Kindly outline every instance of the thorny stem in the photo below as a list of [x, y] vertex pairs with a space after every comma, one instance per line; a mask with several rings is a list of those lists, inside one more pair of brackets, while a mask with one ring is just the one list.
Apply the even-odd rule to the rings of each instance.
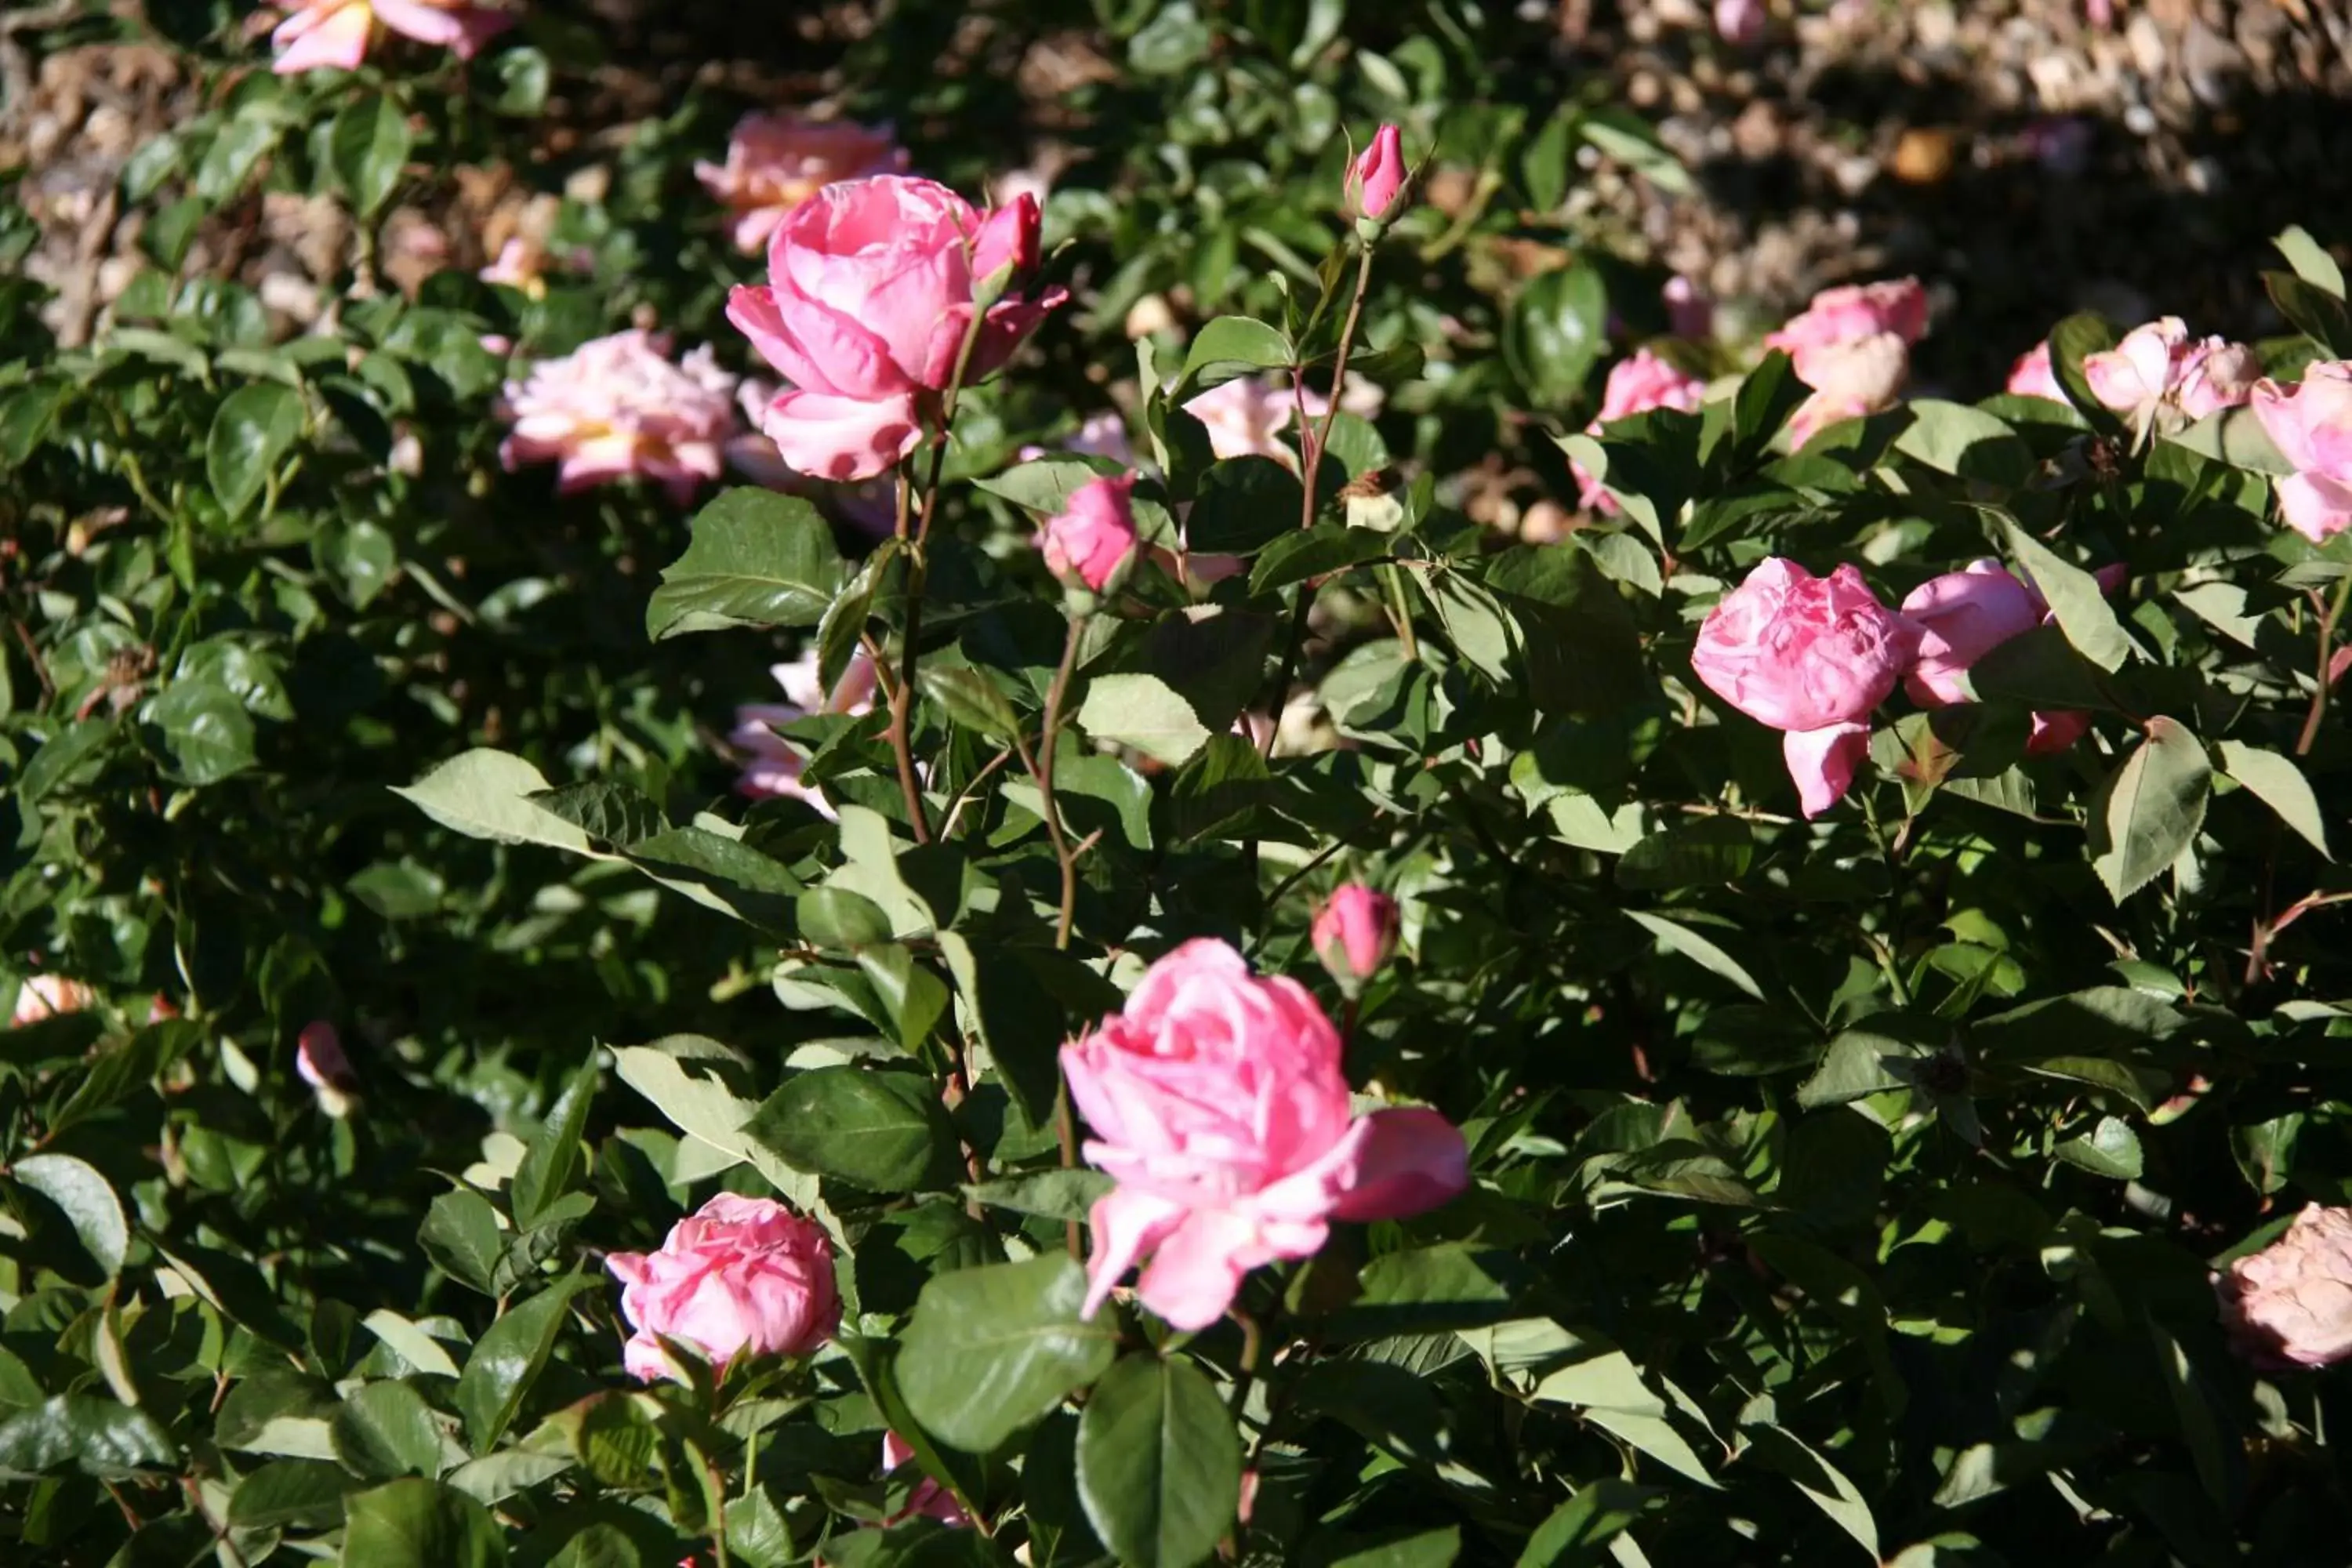
[[[1369, 244], [1361, 246], [1356, 283], [1339, 341], [1328, 400], [1319, 431], [1307, 428], [1302, 392], [1300, 398], [1303, 494], [1301, 529], [1312, 528], [1315, 520], [1317, 482], [1321, 458], [1340, 405], [1348, 363], [1370, 281], [1374, 248]], [[1280, 714], [1286, 703], [1315, 593], [1312, 583], [1300, 584], [1274, 691], [1274, 720], [1260, 748], [1261, 755], [1270, 755], [1279, 731]]]
[[2295, 747], [2296, 757], [2306, 756], [2315, 742], [2318, 731], [2326, 710], [2332, 664], [2334, 635], [2346, 607], [2347, 593], [2352, 593], [2352, 574], [2339, 580], [2337, 589], [2321, 621], [2318, 637], [2315, 692]]
[[1055, 942], [1056, 951], [1067, 951], [1072, 930], [1076, 889], [1076, 857], [1060, 819], [1055, 787], [1055, 757], [1059, 733], [1061, 711], [1086, 622], [1081, 616], [1069, 617], [1065, 647], [1046, 698], [1035, 773], [1045, 826], [1059, 865], [1061, 884]]

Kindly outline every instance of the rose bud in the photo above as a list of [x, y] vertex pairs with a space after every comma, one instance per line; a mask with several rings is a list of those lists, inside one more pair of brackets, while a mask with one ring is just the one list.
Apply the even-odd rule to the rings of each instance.
[[646, 1382], [677, 1375], [656, 1335], [686, 1342], [719, 1368], [740, 1354], [805, 1355], [830, 1339], [841, 1316], [831, 1244], [822, 1227], [778, 1202], [722, 1193], [674, 1226], [659, 1249], [651, 1253], [617, 1253], [607, 1256], [606, 1268], [624, 1284], [622, 1311], [635, 1331], [624, 1348], [625, 1367]]
[[1399, 933], [1399, 909], [1394, 900], [1364, 885], [1351, 882], [1338, 888], [1313, 921], [1310, 936], [1317, 954], [1344, 994], [1353, 998], [1393, 954]]
[[2352, 1355], [2352, 1208], [2306, 1205], [2281, 1237], [2257, 1253], [2235, 1260], [2215, 1281], [2223, 1323], [2240, 1353], [2257, 1365], [2273, 1369], [2325, 1367]]
[[1406, 180], [1407, 172], [1399, 129], [1391, 122], [1381, 127], [1370, 146], [1351, 163], [1344, 186], [1344, 200], [1350, 216], [1377, 222], [1384, 219]]
[[1133, 523], [1130, 495], [1136, 478], [1132, 474], [1090, 479], [1073, 493], [1063, 510], [1046, 521], [1038, 541], [1047, 569], [1073, 593], [1091, 597], [1111, 594], [1125, 581], [1138, 553], [1138, 536]]
[[338, 1030], [328, 1021], [317, 1019], [304, 1027], [298, 1037], [296, 1066], [298, 1076], [314, 1090], [320, 1109], [337, 1120], [348, 1115], [358, 1097], [358, 1079], [341, 1044]]

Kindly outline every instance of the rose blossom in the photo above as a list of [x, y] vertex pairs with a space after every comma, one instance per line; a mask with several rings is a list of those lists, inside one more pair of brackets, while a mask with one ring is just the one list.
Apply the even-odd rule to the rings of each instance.
[[1087, 481], [1072, 493], [1064, 510], [1046, 521], [1038, 538], [1046, 569], [1066, 584], [1099, 595], [1114, 589], [1136, 557], [1138, 542], [1129, 500], [1136, 477], [1132, 473], [1117, 477], [1100, 476]]
[[1784, 731], [1784, 756], [1810, 818], [1835, 803], [1848, 788], [1866, 739], [1865, 716], [1886, 698], [1916, 653], [1919, 628], [1880, 604], [1852, 563], [1843, 564], [1828, 578], [1816, 578], [1790, 561], [1776, 557], [1766, 560], [1711, 610], [1701, 628], [1691, 659], [1696, 676], [1727, 702], [1761, 723]]
[[[769, 246], [767, 284], [733, 289], [727, 315], [792, 385], [769, 405], [761, 423], [786, 463], [803, 473], [837, 480], [872, 479], [914, 448], [926, 421], [937, 421], [940, 395], [956, 376], [968, 334], [972, 340], [961, 380], [976, 384], [1000, 367], [1044, 315], [1067, 297], [1059, 288], [1029, 300], [1016, 288], [1036, 265], [1040, 216], [1034, 200], [1024, 197], [982, 216], [949, 188], [926, 179], [882, 175], [825, 186], [782, 217]], [[1006, 291], [987, 308], [976, 335], [968, 333], [982, 286]]]
[[2263, 1249], [2234, 1261], [2215, 1281], [2223, 1324], [2240, 1352], [2257, 1365], [2273, 1369], [2325, 1367], [2352, 1354], [2352, 1209], [2308, 1204], [2281, 1237]]
[[702, 184], [734, 215], [734, 241], [744, 253], [758, 254], [787, 215], [816, 191], [834, 183], [904, 170], [908, 158], [887, 124], [872, 128], [851, 121], [820, 120], [786, 112], [745, 115], [733, 129], [723, 165], [698, 160], [694, 169]]
[[1351, 163], [1344, 183], [1343, 199], [1349, 215], [1378, 220], [1386, 216], [1402, 186], [1408, 174], [1398, 127], [1391, 123], [1382, 123], [1370, 144]]
[[566, 494], [635, 474], [664, 483], [677, 504], [689, 504], [698, 485], [722, 473], [724, 447], [734, 426], [733, 379], [717, 367], [707, 344], [674, 365], [667, 357], [667, 340], [635, 329], [592, 341], [567, 356], [536, 364], [524, 381], [507, 383], [504, 402], [514, 429], [499, 450], [506, 468], [551, 460], [559, 462], [559, 492]]
[[23, 980], [13, 1005], [11, 1026], [20, 1026], [88, 1009], [98, 1002], [94, 989], [83, 982], [51, 973], [36, 973]]
[[[883, 1521], [886, 1527], [914, 1517], [928, 1517], [952, 1528], [962, 1528], [970, 1524], [970, 1518], [950, 1489], [926, 1476], [913, 1487], [905, 1508]], [[881, 1459], [886, 1476], [893, 1474], [914, 1458], [913, 1449], [894, 1431], [885, 1431]]]
[[341, 1044], [339, 1032], [331, 1022], [316, 1019], [302, 1029], [297, 1038], [296, 1074], [313, 1089], [320, 1109], [338, 1120], [348, 1114], [357, 1095], [358, 1079]]
[[1025, 444], [1016, 454], [1021, 462], [1034, 461], [1057, 451], [1087, 456], [1107, 457], [1124, 467], [1135, 466], [1134, 451], [1123, 416], [1115, 411], [1100, 411], [1084, 418], [1076, 429], [1052, 447], [1040, 444]]
[[2049, 341], [2045, 339], [2019, 357], [2011, 366], [2004, 389], [2010, 395], [2038, 397], [2069, 406], [2071, 403], [2053, 370]]
[[354, 69], [362, 63], [379, 21], [388, 30], [427, 44], [446, 46], [461, 59], [470, 58], [486, 41], [513, 26], [516, 19], [510, 13], [458, 0], [306, 0], [289, 14], [271, 34], [271, 44], [278, 52], [271, 67], [276, 74], [290, 74], [320, 68]]
[[1309, 992], [1291, 978], [1255, 979], [1240, 953], [1221, 940], [1186, 942], [1150, 966], [1121, 1011], [1063, 1047], [1060, 1059], [1072, 1098], [1095, 1136], [1085, 1144], [1086, 1158], [1118, 1182], [1090, 1212], [1094, 1244], [1085, 1311], [1090, 1317], [1129, 1266], [1150, 1254], [1138, 1286], [1141, 1302], [1178, 1329], [1202, 1330], [1226, 1311], [1246, 1271], [1269, 1260], [1309, 1257], [1324, 1245], [1330, 1221], [1402, 1217], [1443, 1204], [1469, 1184], [1463, 1136], [1433, 1110], [1400, 1108], [1355, 1116], [1340, 1066], [1341, 1039]]
[[1768, 347], [1782, 349], [1794, 356], [1803, 348], [1841, 344], [1892, 331], [1907, 345], [1917, 341], [1926, 331], [1927, 307], [1926, 290], [1915, 277], [1901, 279], [1834, 288], [1816, 293], [1806, 310], [1764, 339]]
[[1311, 943], [1324, 966], [1346, 994], [1352, 996], [1388, 962], [1397, 945], [1400, 920], [1396, 900], [1362, 884], [1350, 882], [1337, 889], [1316, 916], [1310, 930]]
[[1797, 377], [1815, 391], [1793, 414], [1789, 426], [1791, 450], [1801, 450], [1819, 431], [1843, 419], [1863, 417], [1893, 406], [1907, 375], [1907, 350], [1899, 333], [1885, 331], [1848, 342], [1801, 346], [1792, 354]]
[[[1662, 407], [1693, 413], [1704, 400], [1705, 382], [1685, 373], [1643, 348], [1613, 366], [1606, 382], [1601, 408], [1584, 433], [1598, 436], [1609, 423]], [[1601, 479], [1580, 463], [1571, 461], [1571, 468], [1580, 484], [1579, 506], [1615, 515], [1621, 509], [1604, 489]]]
[[[2041, 594], [1988, 557], [1924, 583], [1903, 600], [1901, 614], [1920, 628], [1917, 657], [1906, 677], [1906, 689], [1919, 705], [1930, 709], [1975, 701], [1966, 673], [1993, 648], [2049, 621], [2051, 613]], [[2088, 730], [2089, 715], [2070, 711], [2035, 712], [2026, 751], [2029, 755], [2053, 755], [2070, 747]]]
[[2251, 401], [2257, 420], [2295, 473], [2273, 480], [2284, 521], [2317, 544], [2352, 524], [2352, 362], [2322, 362], [2307, 365], [2300, 384], [2290, 392], [2266, 377], [2253, 387]]
[[2134, 329], [2114, 349], [2086, 355], [2082, 368], [2091, 390], [2103, 405], [2127, 419], [2136, 435], [2168, 429], [2248, 401], [2261, 369], [2251, 350], [2216, 336], [2192, 341], [2179, 317], [2166, 317]]
[[659, 1249], [651, 1253], [613, 1253], [605, 1266], [623, 1284], [622, 1310], [635, 1331], [624, 1347], [624, 1364], [631, 1374], [648, 1382], [674, 1374], [656, 1334], [687, 1342], [719, 1367], [741, 1353], [803, 1355], [814, 1351], [834, 1333], [841, 1316], [831, 1244], [821, 1227], [779, 1202], [721, 1193], [674, 1226]]
[[1764, 0], [1715, 0], [1714, 21], [1718, 37], [1726, 43], [1741, 47], [1750, 47], [1761, 40], [1769, 19]]
[[819, 688], [818, 653], [812, 647], [794, 661], [771, 666], [771, 673], [786, 693], [786, 703], [739, 705], [729, 742], [750, 755], [736, 785], [738, 793], [755, 799], [790, 796], [803, 800], [828, 819], [835, 815], [819, 790], [800, 781], [805, 759], [772, 728], [819, 712], [856, 716], [870, 711], [878, 684], [876, 667], [864, 647], [854, 649], [834, 689], [828, 694]]
[[[1181, 407], [1205, 426], [1213, 457], [1222, 459], [1255, 455], [1267, 457], [1295, 468], [1297, 461], [1295, 452], [1278, 438], [1297, 415], [1302, 395], [1277, 377], [1232, 379], [1189, 400]], [[1384, 404], [1384, 392], [1376, 384], [1349, 373], [1340, 400], [1340, 410], [1369, 419], [1376, 416]], [[1328, 410], [1328, 399], [1309, 388], [1302, 395], [1307, 419], [1319, 421]]]

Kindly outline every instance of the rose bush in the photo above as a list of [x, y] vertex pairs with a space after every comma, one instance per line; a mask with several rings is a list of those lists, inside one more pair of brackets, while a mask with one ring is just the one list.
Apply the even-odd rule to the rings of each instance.
[[[1144, 5], [1018, 14], [909, 3], [880, 26], [796, 16], [791, 94], [762, 72], [772, 17], [737, 60], [703, 59], [709, 13], [311, 5], [245, 31], [180, 6], [10, 31], [47, 57], [131, 39], [198, 84], [184, 121], [100, 169], [137, 253], [85, 301], [0, 279], [0, 978], [16, 1002], [0, 1046], [0, 1530], [9, 1563], [463, 1564], [1743, 1563], [2332, 1563], [2343, 1555], [2345, 967], [2347, 288], [2334, 252], [2290, 230], [2245, 343], [2066, 315], [2001, 389], [1912, 382], [1928, 291], [1864, 277], [1775, 320], [1637, 257], [1585, 195], [1682, 172], [1634, 116], [1584, 95], [1546, 8]], [[13, 263], [60, 211], [48, 169], [0, 217]], [[1722, 43], [1770, 47], [1816, 18], [1722, 6]], [[1974, 327], [1965, 278], [1937, 281], [1934, 344]]]

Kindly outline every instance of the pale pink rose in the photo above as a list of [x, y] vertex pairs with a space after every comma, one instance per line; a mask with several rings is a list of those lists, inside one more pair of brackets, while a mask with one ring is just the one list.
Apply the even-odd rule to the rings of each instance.
[[1945, 574], [1922, 584], [1902, 601], [1901, 613], [1920, 628], [1916, 658], [1906, 677], [1906, 690], [1922, 706], [1933, 708], [1974, 700], [1965, 679], [1967, 671], [1990, 650], [2042, 624], [2048, 608], [2039, 594], [1991, 558], [1974, 561], [1961, 571]]
[[2013, 363], [2004, 390], [2013, 395], [2032, 396], [2072, 406], [2053, 366], [2049, 342], [2045, 338]]
[[2192, 419], [2248, 401], [2260, 368], [2251, 350], [2216, 336], [2193, 341], [2180, 318], [2166, 317], [2134, 329], [2112, 350], [2086, 355], [2083, 370], [2093, 394], [2105, 406], [2126, 418], [2136, 434], [2176, 427]]
[[1802, 349], [1845, 343], [1891, 331], [1907, 346], [1926, 333], [1928, 301], [1924, 289], [1915, 277], [1901, 279], [1833, 288], [1816, 294], [1806, 310], [1764, 339], [1768, 347], [1782, 349], [1795, 357]]
[[1829, 725], [1816, 730], [1787, 731], [1783, 739], [1784, 763], [1799, 793], [1801, 814], [1810, 821], [1835, 805], [1850, 789], [1858, 766], [1867, 754], [1869, 730], [1867, 724], [1856, 721]]
[[1762, 40], [1769, 20], [1769, 11], [1763, 0], [1716, 0], [1714, 10], [1715, 26], [1719, 37], [1726, 43], [1741, 47], [1751, 47]]
[[787, 464], [805, 474], [834, 479], [864, 479], [879, 475], [913, 449], [926, 423], [936, 423], [940, 395], [955, 377], [979, 286], [1003, 283], [1007, 291], [985, 311], [962, 373], [965, 384], [980, 383], [1000, 367], [1046, 313], [1067, 297], [1059, 288], [1030, 300], [1014, 287], [1036, 262], [1040, 216], [1035, 202], [1025, 198], [983, 216], [942, 184], [896, 174], [826, 185], [792, 210], [776, 227], [768, 251], [768, 284], [732, 289], [728, 317], [792, 385], [768, 405], [761, 425]]
[[[931, 1518], [950, 1528], [968, 1527], [971, 1519], [950, 1490], [927, 1476], [916, 1484], [904, 1509], [883, 1521], [886, 1527], [913, 1517]], [[886, 1431], [882, 1452], [885, 1476], [894, 1473], [915, 1458], [912, 1448], [894, 1431]]]
[[470, 58], [486, 41], [515, 25], [513, 13], [460, 0], [304, 0], [278, 25], [270, 37], [277, 52], [272, 69], [279, 75], [322, 68], [355, 69], [364, 58], [378, 22], [389, 31], [427, 44], [446, 47], [461, 58]]
[[[594, 253], [586, 247], [575, 247], [559, 257], [538, 238], [519, 235], [506, 240], [497, 257], [477, 274], [483, 282], [515, 288], [536, 300], [546, 294], [545, 278], [552, 268], [582, 273], [594, 269]], [[488, 348], [492, 340], [486, 337], [483, 343]]]
[[2255, 384], [2250, 400], [2257, 418], [2294, 474], [2273, 480], [2284, 521], [2315, 544], [2323, 542], [2352, 523], [2352, 362], [2325, 362], [2307, 365], [2301, 382], [2291, 393], [2267, 378]]
[[1344, 183], [1344, 205], [1349, 216], [1376, 219], [1385, 217], [1409, 174], [1399, 130], [1393, 123], [1381, 124], [1370, 145], [1351, 163]]
[[1662, 291], [1668, 315], [1670, 332], [1677, 337], [1688, 340], [1703, 340], [1712, 336], [1715, 305], [1702, 286], [1690, 278], [1678, 274], [1668, 280]]
[[1829, 578], [1815, 577], [1792, 562], [1774, 556], [1760, 563], [1711, 610], [1701, 628], [1692, 657], [1693, 670], [1708, 688], [1741, 712], [1774, 729], [1803, 732], [1860, 721], [1888, 696], [1916, 654], [1919, 628], [1879, 603], [1854, 566], [1842, 563]]
[[2270, 1370], [2326, 1367], [2352, 1355], [2352, 1209], [2308, 1204], [2282, 1236], [2267, 1247], [2233, 1262], [2215, 1280], [2222, 1323], [2239, 1352], [2256, 1365]]
[[[1181, 405], [1206, 428], [1213, 458], [1223, 459], [1253, 455], [1270, 458], [1296, 468], [1297, 454], [1278, 437], [1292, 426], [1303, 400], [1307, 418], [1318, 422], [1329, 409], [1328, 398], [1309, 388], [1302, 395], [1280, 377], [1237, 378], [1198, 395]], [[1340, 400], [1340, 410], [1369, 419], [1376, 416], [1384, 404], [1384, 393], [1375, 384], [1350, 372]]]
[[1861, 417], [1894, 406], [1907, 375], [1907, 349], [1904, 339], [1894, 331], [1883, 331], [1857, 339], [1801, 346], [1791, 355], [1798, 378], [1815, 390], [1792, 416], [1789, 426], [1791, 451], [1800, 450], [1820, 431], [1842, 420]]
[[804, 760], [799, 751], [772, 728], [820, 712], [856, 716], [870, 711], [878, 688], [878, 676], [871, 658], [862, 646], [854, 650], [833, 690], [827, 694], [819, 686], [818, 655], [813, 647], [794, 661], [772, 666], [770, 672], [784, 690], [785, 703], [739, 705], [729, 742], [747, 756], [736, 786], [738, 793], [754, 799], [785, 797], [801, 799], [827, 819], [835, 815], [820, 790], [801, 781]]
[[1022, 462], [1034, 461], [1055, 450], [1081, 455], [1107, 457], [1125, 467], [1135, 466], [1135, 453], [1122, 416], [1113, 411], [1101, 411], [1086, 417], [1076, 431], [1051, 448], [1040, 444], [1028, 444], [1018, 450], [1017, 457]]
[[1116, 477], [1101, 476], [1088, 481], [1073, 492], [1064, 510], [1045, 521], [1038, 542], [1047, 569], [1062, 583], [1100, 595], [1116, 587], [1136, 558], [1138, 542], [1129, 498], [1136, 478], [1132, 473]]
[[331, 1116], [340, 1118], [348, 1114], [357, 1095], [358, 1079], [341, 1046], [337, 1027], [327, 1020], [315, 1020], [303, 1028], [298, 1037], [295, 1064], [297, 1074], [314, 1092], [320, 1107]]
[[733, 240], [744, 253], [758, 254], [780, 224], [801, 202], [829, 184], [904, 170], [908, 159], [888, 125], [870, 127], [849, 121], [814, 119], [787, 112], [746, 114], [733, 129], [724, 163], [698, 161], [694, 167], [698, 180], [734, 215]]
[[[1609, 423], [1661, 408], [1696, 412], [1704, 401], [1705, 384], [1643, 347], [1613, 366], [1605, 384], [1601, 407], [1584, 431], [1589, 435], [1600, 436]], [[1580, 463], [1571, 461], [1571, 468], [1580, 484], [1580, 506], [1614, 514], [1621, 509], [1607, 494], [1600, 479]]]
[[1182, 944], [1150, 966], [1121, 1011], [1063, 1048], [1060, 1058], [1073, 1100], [1093, 1132], [1084, 1153], [1118, 1184], [1094, 1205], [1087, 1314], [1091, 1315], [1130, 1266], [1150, 1256], [1138, 1287], [1141, 1302], [1178, 1329], [1202, 1330], [1224, 1313], [1247, 1270], [1270, 1260], [1310, 1257], [1325, 1244], [1330, 1221], [1402, 1217], [1440, 1205], [1467, 1187], [1467, 1151], [1460, 1133], [1433, 1110], [1404, 1108], [1355, 1116], [1340, 1066], [1341, 1039], [1307, 989], [1289, 978], [1255, 979], [1237, 950], [1205, 938]]
[[636, 474], [661, 482], [680, 506], [690, 502], [698, 485], [720, 477], [725, 445], [734, 427], [733, 378], [718, 368], [707, 345], [675, 364], [667, 358], [667, 340], [642, 331], [629, 331], [589, 342], [567, 356], [534, 365], [524, 381], [506, 384], [504, 413], [514, 426], [499, 454], [507, 469], [550, 460], [559, 463], [559, 492], [567, 494]]
[[1346, 994], [1352, 995], [1385, 965], [1396, 948], [1399, 935], [1400, 911], [1395, 900], [1361, 883], [1349, 882], [1337, 889], [1314, 918], [1310, 931], [1311, 942], [1321, 963]]
[[97, 1004], [96, 991], [83, 982], [51, 973], [36, 973], [23, 980], [13, 1005], [12, 1026], [20, 1026], [88, 1009]]
[[675, 1374], [656, 1334], [690, 1343], [717, 1367], [742, 1354], [807, 1355], [827, 1342], [841, 1317], [831, 1244], [822, 1227], [779, 1202], [721, 1193], [674, 1226], [659, 1249], [651, 1253], [613, 1253], [605, 1267], [624, 1286], [621, 1310], [635, 1331], [625, 1345], [624, 1363], [629, 1373], [646, 1383]]

